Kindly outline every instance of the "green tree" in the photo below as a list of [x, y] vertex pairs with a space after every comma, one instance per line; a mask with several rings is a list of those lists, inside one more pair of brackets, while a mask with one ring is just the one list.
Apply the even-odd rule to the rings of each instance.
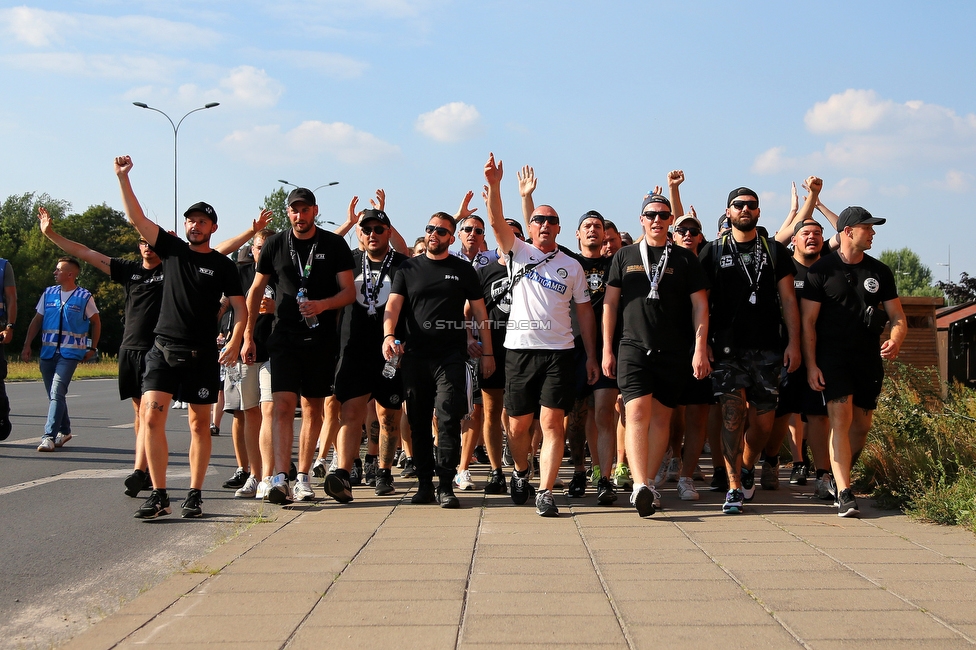
[[954, 305], [968, 302], [976, 300], [976, 277], [970, 277], [967, 272], [962, 272], [958, 283], [939, 281], [937, 285], [945, 294], [949, 303]]
[[290, 228], [290, 223], [287, 216], [286, 203], [287, 193], [283, 187], [279, 187], [269, 195], [265, 197], [261, 209], [268, 209], [272, 211], [273, 216], [268, 228], [275, 232], [281, 232]]
[[930, 268], [922, 263], [918, 255], [909, 248], [904, 248], [897, 251], [886, 250], [881, 253], [880, 260], [890, 268], [894, 275], [899, 296], [919, 296], [942, 297], [943, 293], [939, 286], [932, 286], [932, 274]]

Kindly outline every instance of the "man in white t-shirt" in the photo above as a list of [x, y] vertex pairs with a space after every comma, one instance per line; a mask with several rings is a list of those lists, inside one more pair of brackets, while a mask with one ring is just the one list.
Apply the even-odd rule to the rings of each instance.
[[588, 383], [594, 384], [599, 376], [599, 364], [595, 354], [595, 320], [583, 271], [578, 262], [558, 249], [555, 239], [559, 232], [559, 218], [552, 206], [542, 205], [532, 211], [529, 222], [530, 245], [518, 240], [504, 218], [500, 190], [503, 168], [490, 153], [485, 169], [489, 221], [500, 251], [509, 259], [511, 309], [505, 341], [506, 355], [505, 407], [510, 419], [509, 443], [515, 465], [510, 487], [513, 503], [524, 504], [532, 490], [529, 484], [530, 427], [538, 407], [543, 440], [540, 456], [540, 488], [536, 498], [537, 513], [542, 516], [558, 516], [551, 491], [562, 459], [565, 442], [564, 413], [573, 406], [575, 395], [574, 341], [570, 313], [570, 300], [574, 301], [587, 358], [586, 366]]

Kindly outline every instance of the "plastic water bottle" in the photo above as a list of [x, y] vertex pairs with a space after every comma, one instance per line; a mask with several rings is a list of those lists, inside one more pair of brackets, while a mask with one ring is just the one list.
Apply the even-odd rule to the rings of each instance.
[[242, 378], [240, 367], [237, 363], [226, 368], [226, 376], [229, 380], [232, 385], [240, 385]]
[[[305, 324], [311, 329], [319, 326], [319, 322], [317, 316], [312, 316], [304, 317]], [[309, 301], [305, 293], [304, 289], [299, 289], [297, 295], [296, 299], [299, 306]]]
[[[397, 371], [400, 361], [400, 355], [395, 354], [388, 360], [387, 360], [382, 371], [382, 376], [387, 379], [390, 379], [394, 377]], [[398, 346], [402, 343], [398, 340], [394, 340], [394, 344]]]

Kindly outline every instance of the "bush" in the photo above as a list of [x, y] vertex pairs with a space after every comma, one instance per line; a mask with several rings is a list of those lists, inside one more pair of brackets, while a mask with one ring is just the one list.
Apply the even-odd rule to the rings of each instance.
[[930, 372], [899, 364], [891, 364], [867, 442], [855, 474], [856, 488], [873, 494], [881, 506], [902, 508], [912, 516], [941, 523], [962, 524], [972, 528], [976, 520], [976, 392], [960, 386], [953, 387], [945, 401], [941, 401]]

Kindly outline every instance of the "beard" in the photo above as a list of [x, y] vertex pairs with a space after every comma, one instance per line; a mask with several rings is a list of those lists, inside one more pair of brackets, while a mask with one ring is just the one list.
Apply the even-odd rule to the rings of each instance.
[[732, 219], [731, 222], [732, 227], [741, 232], [750, 232], [756, 229], [758, 219], [754, 220], [750, 219], [744, 219], [740, 217], [739, 219]]
[[427, 252], [433, 255], [439, 255], [448, 250], [449, 246], [448, 240], [440, 240], [432, 238], [427, 239]]

